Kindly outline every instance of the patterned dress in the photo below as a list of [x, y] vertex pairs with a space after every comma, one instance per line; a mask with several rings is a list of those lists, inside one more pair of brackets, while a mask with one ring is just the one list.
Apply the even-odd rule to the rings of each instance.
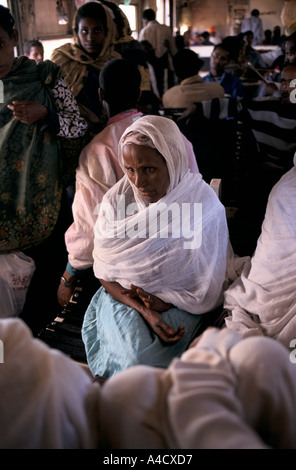
[[[37, 65], [34, 61], [20, 56], [15, 62], [9, 74], [2, 79], [4, 90], [4, 103], [0, 103], [0, 141], [1, 145], [0, 168], [0, 253], [5, 253], [23, 250], [41, 243], [50, 235], [56, 223], [59, 214], [64, 181], [63, 174], [66, 170], [67, 160], [67, 153], [62, 153], [58, 138], [79, 139], [85, 135], [87, 128], [86, 122], [80, 115], [76, 101], [59, 75], [59, 66], [49, 61], [41, 62]], [[46, 106], [49, 112], [48, 119], [42, 122], [38, 121], [29, 125], [16, 120], [7, 105], [17, 100], [30, 100]]]

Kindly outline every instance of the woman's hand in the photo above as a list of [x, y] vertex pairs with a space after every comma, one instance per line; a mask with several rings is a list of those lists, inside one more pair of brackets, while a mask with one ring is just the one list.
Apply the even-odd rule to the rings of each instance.
[[145, 307], [150, 308], [158, 312], [162, 312], [167, 310], [172, 307], [172, 304], [169, 304], [163, 301], [156, 296], [145, 291], [141, 288], [132, 284], [131, 284], [129, 289], [123, 289], [121, 292], [126, 295], [132, 298], [137, 298], [141, 300], [145, 306]]
[[13, 113], [14, 118], [19, 121], [26, 124], [31, 124], [37, 121], [45, 119], [48, 113], [48, 109], [44, 106], [38, 103], [26, 100], [19, 101], [13, 101], [11, 105], [6, 105]]
[[184, 327], [180, 326], [176, 332], [164, 319], [163, 319], [159, 313], [167, 310], [172, 307], [172, 304], [168, 304], [152, 294], [150, 294], [139, 287], [131, 284], [129, 289], [123, 289], [121, 293], [141, 303], [143, 307], [137, 309], [149, 324], [153, 331], [163, 342], [170, 344], [174, 343], [180, 340], [184, 333]]
[[66, 286], [61, 283], [60, 284], [58, 288], [57, 294], [57, 298], [59, 303], [62, 307], [65, 307], [69, 302], [71, 298], [75, 288], [75, 282], [74, 284], [75, 278], [71, 277], [67, 271], [64, 271], [63, 276], [63, 277], [68, 283], [73, 285]]
[[183, 326], [180, 326], [176, 332], [164, 319], [163, 319], [159, 313], [154, 310], [145, 307], [142, 311], [142, 315], [149, 324], [151, 328], [158, 337], [165, 343], [169, 344], [173, 344], [180, 340], [183, 335], [185, 330]]
[[73, 294], [75, 286], [67, 287], [66, 287], [60, 284], [58, 288], [57, 295], [58, 300], [59, 304], [63, 307], [66, 307], [70, 300]]
[[[183, 326], [179, 327], [176, 331], [169, 325], [166, 322], [161, 316], [159, 312], [167, 310], [171, 305], [164, 302], [157, 298], [157, 297], [145, 292], [144, 290], [132, 284], [130, 285], [130, 289], [124, 289], [118, 282], [109, 282], [102, 279], [99, 279], [106, 292], [107, 292], [117, 300], [122, 303], [129, 306], [137, 311], [147, 322], [156, 335], [165, 343], [170, 344], [175, 343], [181, 339], [185, 330]], [[156, 311], [156, 307], [150, 307], [154, 302], [159, 311]]]

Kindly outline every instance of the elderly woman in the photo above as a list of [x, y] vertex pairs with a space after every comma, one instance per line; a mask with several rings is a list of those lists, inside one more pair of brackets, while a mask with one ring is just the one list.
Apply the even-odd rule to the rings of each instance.
[[194, 337], [206, 327], [208, 314], [221, 304], [225, 282], [236, 277], [233, 253], [230, 246], [225, 211], [213, 190], [202, 179], [201, 175], [190, 173], [183, 138], [177, 126], [172, 120], [157, 116], [143, 116], [127, 128], [119, 141], [119, 161], [125, 176], [106, 193], [100, 205], [95, 231], [94, 250], [94, 271], [102, 286], [94, 296], [85, 315], [82, 331], [89, 366], [93, 374], [108, 377], [137, 363], [166, 367], [174, 356], [178, 356], [186, 349]]
[[50, 59], [61, 67], [65, 80], [69, 88], [77, 100], [81, 112], [87, 121], [92, 136], [96, 135], [102, 129], [103, 125], [101, 113], [101, 107], [98, 93], [100, 72], [106, 62], [111, 59], [120, 57], [120, 54], [114, 51], [115, 31], [115, 25], [109, 9], [97, 2], [88, 2], [77, 10], [73, 23], [74, 44], [67, 43], [54, 50]]
[[[14, 20], [8, 8], [0, 6], [0, 77], [3, 88], [3, 101], [0, 105], [0, 141], [1, 145], [0, 168], [1, 181], [0, 186], [0, 243], [1, 265], [0, 279], [3, 275], [4, 257], [9, 262], [21, 252], [32, 257], [36, 265], [36, 276], [49, 290], [52, 280], [56, 283], [52, 269], [54, 254], [58, 260], [64, 246], [63, 235], [67, 224], [59, 224], [59, 215], [65, 221], [66, 210], [65, 199], [65, 183], [63, 176], [70, 162], [59, 151], [59, 138], [66, 138], [76, 143], [86, 134], [87, 124], [80, 114], [76, 101], [60, 75], [59, 66], [49, 61], [37, 63], [23, 56], [14, 58], [14, 50], [18, 42], [18, 33], [14, 26]], [[8, 304], [4, 304], [2, 294], [0, 306], [0, 316], [10, 316], [17, 314]], [[39, 311], [40, 305], [35, 293], [35, 307], [39, 314], [32, 308], [31, 315], [42, 318]], [[12, 268], [12, 276], [17, 280], [23, 271], [14, 272]], [[21, 254], [21, 264], [27, 266], [28, 260]], [[39, 273], [39, 262], [45, 272]], [[43, 255], [49, 256], [49, 262], [45, 260]]]

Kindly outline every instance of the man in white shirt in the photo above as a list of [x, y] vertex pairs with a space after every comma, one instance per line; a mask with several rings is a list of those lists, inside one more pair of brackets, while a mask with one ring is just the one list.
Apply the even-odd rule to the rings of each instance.
[[[156, 19], [155, 11], [149, 8], [143, 11], [142, 18], [144, 27], [142, 29], [139, 34], [139, 41], [148, 41], [154, 50], [155, 56], [155, 60], [153, 64], [153, 67], [156, 79], [158, 91], [158, 96], [161, 98], [165, 89], [172, 85], [172, 74], [173, 70], [172, 61], [172, 57], [176, 52], [175, 42], [170, 27], [164, 24], [160, 24]], [[167, 70], [168, 76], [165, 84], [165, 70]]]

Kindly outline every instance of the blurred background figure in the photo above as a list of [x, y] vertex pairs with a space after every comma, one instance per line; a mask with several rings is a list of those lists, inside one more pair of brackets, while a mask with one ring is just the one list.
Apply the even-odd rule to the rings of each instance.
[[36, 61], [36, 63], [40, 63], [39, 62], [44, 60], [44, 49], [43, 45], [40, 41], [36, 40], [30, 40], [25, 42], [24, 47], [24, 56], [25, 56]]
[[156, 14], [154, 10], [150, 8], [143, 10], [142, 17], [143, 27], [140, 31], [139, 36], [139, 42], [148, 41], [151, 45], [155, 52], [155, 57], [156, 59], [153, 64], [154, 71], [156, 79], [158, 93], [158, 97], [162, 98], [164, 91], [174, 85], [174, 72], [172, 62], [172, 58], [176, 51], [175, 41], [170, 27], [164, 24], [160, 24], [156, 19]]
[[207, 31], [205, 31], [200, 35], [202, 39], [201, 45], [215, 45], [213, 44], [215, 43], [211, 42], [210, 37], [210, 33]]
[[216, 27], [214, 26], [212, 26], [208, 29], [210, 36], [209, 38], [212, 43], [216, 45], [220, 43], [221, 42], [221, 38], [217, 35]]
[[272, 43], [272, 30], [268, 29], [267, 28], [264, 32], [263, 44], [266, 45], [271, 45]]
[[271, 44], [274, 45], [281, 45], [281, 30], [280, 26], [275, 26], [273, 30], [273, 32], [271, 40]]
[[264, 35], [262, 21], [260, 17], [260, 12], [258, 9], [254, 9], [251, 11], [251, 15], [249, 18], [245, 18], [242, 22], [241, 28], [241, 32], [243, 33], [250, 30], [253, 32], [254, 36], [253, 45], [256, 45], [264, 43], [263, 42]]

